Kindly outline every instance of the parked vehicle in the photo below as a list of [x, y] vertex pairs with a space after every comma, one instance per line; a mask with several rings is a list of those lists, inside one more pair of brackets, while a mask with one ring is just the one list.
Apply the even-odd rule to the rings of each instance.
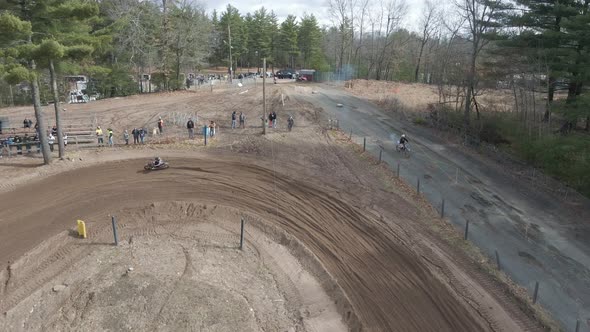
[[284, 69], [276, 72], [276, 75], [278, 79], [292, 79], [296, 77], [296, 75], [294, 71], [290, 69]]

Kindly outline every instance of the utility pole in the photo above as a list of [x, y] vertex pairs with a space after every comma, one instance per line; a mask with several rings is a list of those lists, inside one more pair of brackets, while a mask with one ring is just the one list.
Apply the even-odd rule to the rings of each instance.
[[267, 134], [266, 133], [266, 122], [265, 124], [266, 118], [266, 105], [265, 90], [266, 84], [265, 86], [266, 76], [266, 58], [263, 58], [263, 116], [262, 121], [263, 131], [263, 135]]
[[229, 60], [230, 64], [229, 69], [229, 82], [232, 83], [233, 73], [232, 51], [231, 38], [231, 31], [229, 21], [228, 24], [228, 30], [229, 48]]

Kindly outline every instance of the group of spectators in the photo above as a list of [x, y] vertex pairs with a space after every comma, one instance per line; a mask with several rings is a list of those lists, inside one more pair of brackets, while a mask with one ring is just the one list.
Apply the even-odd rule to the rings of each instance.
[[[18, 144], [17, 150], [21, 150], [20, 144], [24, 144], [29, 151], [31, 149], [31, 145], [39, 144], [39, 128], [37, 122], [34, 126], [35, 131], [33, 135], [29, 135], [29, 133], [24, 133], [23, 137], [18, 134], [15, 134], [4, 139], [1, 143], [6, 146]], [[57, 127], [55, 124], [51, 129], [46, 131], [47, 139], [48, 143], [51, 151], [54, 151], [54, 145], [56, 142], [56, 138], [58, 135], [57, 131]], [[33, 123], [31, 119], [25, 118], [23, 121], [23, 128], [28, 129], [33, 128]], [[67, 146], [68, 138], [67, 133], [64, 133], [62, 138], [65, 146]]]
[[[246, 116], [242, 111], [238, 114], [235, 110], [231, 114], [231, 129], [241, 128], [244, 129], [245, 127]], [[205, 135], [210, 137], [214, 137], [218, 126], [215, 121], [210, 121], [209, 125], [205, 126]], [[195, 122], [190, 117], [186, 125], [188, 132], [189, 139], [195, 139]], [[269, 126], [272, 126], [272, 128], [277, 128], [277, 115], [275, 111], [269, 112], [268, 118]], [[294, 124], [294, 120], [292, 116], [289, 116], [287, 123], [288, 130], [291, 131]], [[239, 120], [239, 126], [237, 125]]]
[[[148, 132], [146, 128], [140, 127], [142, 128], [134, 128], [131, 132], [131, 136], [133, 136], [133, 144], [145, 144], [145, 138]], [[96, 132], [97, 142], [98, 146], [104, 146], [104, 138], [105, 134], [100, 126], [97, 126]], [[112, 128], [107, 128], [106, 134], [107, 138], [107, 143], [110, 147], [114, 146], [114, 132]], [[125, 141], [125, 145], [129, 145], [130, 135], [126, 128], [123, 133], [123, 140]]]
[[[143, 127], [137, 128], [135, 126], [131, 132], [131, 136], [133, 137], [133, 144], [145, 144], [145, 139], [148, 134], [148, 130]], [[98, 146], [104, 146], [104, 138], [105, 134], [100, 126], [97, 126], [95, 133], [96, 133], [97, 141]], [[108, 146], [114, 146], [114, 132], [112, 128], [107, 128], [107, 132]], [[158, 133], [161, 134], [163, 133], [164, 121], [160, 116], [157, 122]], [[126, 128], [123, 133], [123, 140], [125, 141], [125, 145], [129, 145], [130, 136], [129, 132]]]
[[[135, 127], [131, 130], [131, 134], [126, 128], [122, 134], [125, 145], [129, 145], [131, 135], [133, 138], [133, 144], [144, 144], [149, 131], [144, 127]], [[35, 124], [36, 133], [33, 137], [26, 134], [22, 137], [16, 135], [5, 140], [5, 144], [13, 144], [38, 141], [38, 125]], [[231, 129], [237, 129], [239, 120], [239, 128], [245, 129], [246, 115], [242, 112], [238, 113], [234, 110], [231, 114]], [[97, 126], [95, 132], [98, 146], [105, 146], [105, 133], [101, 126]], [[218, 126], [215, 121], [211, 121], [205, 128], [207, 137], [215, 137]], [[49, 144], [52, 152], [57, 136], [57, 127], [53, 126], [50, 131], [47, 132]], [[189, 139], [195, 139], [195, 123], [192, 118], [189, 118], [186, 124]], [[114, 132], [112, 128], [106, 128], [107, 145], [111, 147], [114, 146]], [[277, 113], [273, 111], [268, 114], [269, 127], [277, 128]], [[163, 119], [160, 116], [157, 122], [157, 132], [154, 128], [154, 134], [158, 133], [163, 135], [164, 123]], [[23, 128], [32, 128], [32, 120], [25, 118], [23, 122]], [[288, 125], [288, 129], [291, 130], [293, 123], [293, 118], [289, 116]], [[64, 145], [67, 145], [67, 134], [64, 133], [63, 137]]]
[[238, 116], [236, 111], [233, 111], [231, 117], [231, 128], [234, 129], [236, 128], [237, 119], [239, 118], [239, 127], [243, 129], [245, 128], [245, 123], [246, 117], [244, 113], [242, 112], [240, 112], [239, 116]]

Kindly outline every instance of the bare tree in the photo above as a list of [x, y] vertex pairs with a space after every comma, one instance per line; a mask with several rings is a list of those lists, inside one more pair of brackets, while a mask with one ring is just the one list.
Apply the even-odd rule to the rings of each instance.
[[[387, 77], [389, 66], [393, 58], [395, 40], [393, 37], [393, 33], [398, 30], [403, 20], [407, 13], [407, 6], [404, 0], [391, 0], [386, 3], [381, 2], [381, 12], [378, 17], [379, 29], [379, 41], [377, 44], [377, 55], [375, 59], [375, 79], [380, 80], [383, 76]], [[401, 44], [407, 43], [407, 39], [406, 41]], [[381, 35], [382, 31], [385, 34]]]
[[359, 24], [359, 40], [356, 47], [353, 59], [355, 60], [357, 73], [360, 68], [361, 64], [361, 58], [360, 54], [361, 49], [364, 45], [364, 25], [367, 14], [369, 4], [369, 0], [362, 0], [359, 5], [360, 7], [358, 12], [357, 12]]
[[329, 10], [330, 14], [332, 18], [333, 25], [338, 29], [340, 35], [339, 38], [339, 52], [337, 62], [337, 70], [340, 74], [343, 68], [344, 56], [347, 46], [350, 41], [347, 36], [348, 32], [350, 28], [350, 17], [348, 16], [348, 12], [350, 5], [348, 0], [328, 0]]
[[471, 45], [470, 56], [470, 61], [467, 73], [466, 82], [466, 90], [464, 106], [464, 130], [468, 130], [470, 123], [470, 114], [477, 82], [477, 76], [476, 67], [478, 58], [483, 48], [489, 43], [489, 39], [486, 38], [486, 34], [493, 32], [496, 28], [495, 16], [504, 8], [503, 4], [498, 0], [456, 0], [455, 4], [459, 11], [459, 15], [464, 19], [467, 24], [467, 32], [466, 37], [469, 41]]
[[437, 32], [440, 26], [440, 12], [438, 8], [431, 0], [427, 0], [425, 10], [423, 13], [421, 20], [421, 36], [419, 46], [419, 52], [418, 54], [414, 80], [417, 82], [419, 78], [419, 73], [424, 49], [426, 45]]
[[463, 51], [466, 49], [465, 40], [458, 37], [460, 31], [465, 22], [464, 18], [451, 15], [443, 15], [444, 18], [441, 22], [444, 27], [441, 31], [438, 38], [439, 42], [439, 46], [437, 47], [435, 56], [437, 60], [435, 64], [434, 76], [433, 80], [437, 83], [439, 94], [439, 103], [445, 104], [451, 102], [455, 102], [455, 110], [458, 107], [460, 94], [462, 94], [464, 89], [463, 83], [464, 79], [464, 65], [468, 62], [464, 59], [467, 52]]

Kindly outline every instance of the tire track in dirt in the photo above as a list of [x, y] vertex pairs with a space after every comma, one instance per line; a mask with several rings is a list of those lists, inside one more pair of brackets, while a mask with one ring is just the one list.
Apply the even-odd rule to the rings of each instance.
[[[9, 310], [60, 274], [67, 270], [83, 257], [89, 254], [94, 249], [90, 246], [84, 245], [73, 239], [68, 239], [68, 242], [60, 246], [47, 257], [31, 269], [23, 268], [23, 271], [19, 271], [18, 282], [12, 286], [5, 289], [5, 296], [0, 302], [0, 313], [4, 313]], [[96, 238], [98, 242], [106, 240], [108, 228], [105, 224], [87, 233], [89, 237]]]
[[182, 250], [184, 254], [185, 262], [184, 269], [182, 275], [175, 281], [173, 286], [164, 299], [159, 309], [152, 322], [152, 330], [157, 332], [158, 328], [159, 319], [170, 300], [172, 296], [178, 289], [180, 284], [185, 278], [189, 278], [192, 274], [192, 260], [189, 252], [183, 245]]
[[[355, 207], [355, 203], [334, 197], [329, 187], [299, 181], [283, 176], [273, 178], [273, 170], [238, 162], [191, 159], [170, 160], [173, 165], [186, 168], [148, 174], [138, 173], [142, 160], [130, 160], [126, 168], [119, 162], [81, 169], [41, 180], [39, 184], [23, 186], [6, 195], [0, 195], [1, 208], [23, 222], [9, 224], [7, 234], [16, 233], [22, 234], [37, 220], [47, 220], [54, 232], [61, 231], [66, 224], [59, 206], [67, 206], [69, 215], [96, 215], [106, 210], [115, 211], [139, 200], [150, 201], [193, 200], [200, 203], [230, 205], [234, 208], [253, 214], [283, 229], [300, 240], [314, 253], [336, 279], [349, 298], [365, 329], [385, 331], [484, 331], [490, 329], [483, 320], [477, 317], [452, 295], [447, 287], [433, 276], [421, 259], [387, 229], [374, 215]], [[0, 240], [0, 252], [10, 252], [9, 256], [21, 254], [30, 249], [29, 245], [51, 234], [29, 234], [29, 244], [14, 248], [5, 248]], [[27, 197], [39, 200], [43, 205], [36, 209], [23, 209], [23, 203], [14, 197]], [[53, 200], [40, 199], [57, 186], [70, 193]], [[278, 207], [268, 203], [270, 196], [275, 195], [274, 186], [276, 181]], [[78, 201], [76, 196], [92, 192], [93, 199]], [[157, 235], [157, 228], [136, 230]], [[10, 301], [11, 306], [25, 295], [19, 294]], [[207, 172], [188, 169], [195, 164]], [[78, 183], [84, 183], [89, 189], [79, 188]], [[44, 282], [34, 282], [33, 286], [40, 286]], [[66, 178], [77, 180], [65, 182]]]

